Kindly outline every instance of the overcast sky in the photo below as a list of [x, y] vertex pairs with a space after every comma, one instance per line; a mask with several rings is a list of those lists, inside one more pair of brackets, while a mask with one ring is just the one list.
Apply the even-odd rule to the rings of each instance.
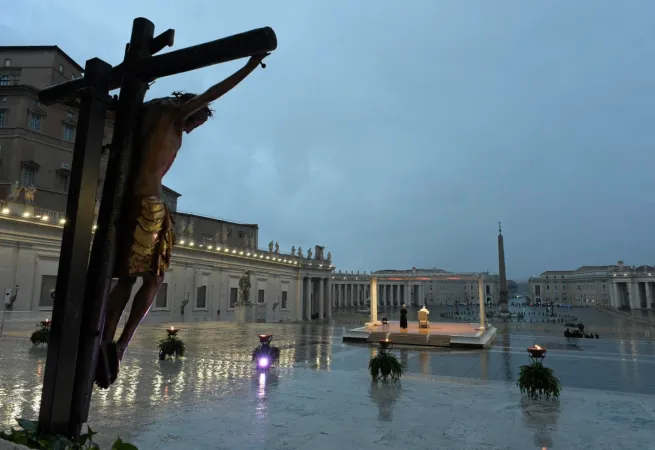
[[[216, 118], [187, 137], [165, 184], [183, 194], [178, 209], [234, 221], [260, 224], [260, 245], [276, 239], [281, 247], [325, 245], [338, 268], [364, 271], [388, 268], [437, 267], [454, 271], [497, 271], [497, 222], [502, 220], [509, 277], [519, 279], [547, 270], [571, 269], [590, 264], [611, 264], [622, 258], [627, 264], [655, 263], [655, 180], [655, 26], [654, 0], [471, 1], [452, 0], [208, 1], [67, 1], [20, 0], [3, 9], [0, 26], [3, 45], [57, 45], [80, 63], [95, 56], [116, 65], [121, 59], [134, 17], [145, 16], [155, 23], [157, 32], [175, 28], [177, 49], [263, 26], [274, 27], [280, 46], [261, 68], [214, 105]], [[180, 90], [199, 93], [238, 69], [245, 60], [162, 79], [151, 88], [149, 98]]]

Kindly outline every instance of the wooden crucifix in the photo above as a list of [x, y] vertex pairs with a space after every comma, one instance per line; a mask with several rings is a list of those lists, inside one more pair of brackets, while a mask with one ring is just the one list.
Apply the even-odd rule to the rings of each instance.
[[[46, 105], [67, 102], [79, 102], [79, 116], [66, 210], [67, 220], [63, 232], [57, 282], [39, 418], [39, 431], [76, 437], [87, 419], [94, 382], [106, 388], [116, 379], [120, 359], [139, 322], [147, 313], [160, 285], [169, 262], [174, 239], [170, 212], [161, 199], [161, 179], [170, 167], [181, 144], [182, 134], [204, 123], [211, 114], [208, 105], [236, 85], [258, 66], [266, 55], [277, 48], [277, 39], [272, 28], [262, 28], [161, 55], [153, 56], [165, 47], [173, 45], [174, 31], [170, 30], [154, 38], [154, 23], [139, 17], [133, 23], [132, 35], [122, 63], [114, 67], [96, 58], [87, 61], [83, 78], [54, 86], [39, 92], [40, 101]], [[177, 93], [171, 97], [143, 102], [149, 83], [159, 78], [245, 57], [251, 57], [246, 66], [227, 79], [199, 95]], [[116, 111], [115, 125], [95, 233], [91, 247], [97, 183], [99, 175], [105, 121], [108, 110]], [[139, 290], [123, 334], [117, 342], [113, 341], [118, 321], [130, 297], [132, 287], [136, 276], [143, 276], [145, 289]], [[113, 276], [120, 278], [117, 286], [108, 294]], [[120, 87], [120, 97], [110, 97], [108, 92]]]

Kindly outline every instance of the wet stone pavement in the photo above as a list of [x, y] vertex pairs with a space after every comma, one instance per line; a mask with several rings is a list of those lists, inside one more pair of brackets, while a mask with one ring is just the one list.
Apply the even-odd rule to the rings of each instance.
[[[500, 330], [494, 345], [485, 351], [457, 351], [403, 348], [393, 349], [409, 369], [398, 386], [372, 385], [367, 374], [367, 360], [376, 350], [373, 346], [345, 344], [340, 340], [345, 327], [259, 324], [240, 325], [208, 322], [180, 325], [180, 337], [186, 342], [188, 356], [181, 361], [158, 361], [156, 342], [165, 336], [164, 325], [143, 325], [127, 353], [118, 382], [108, 391], [96, 390], [92, 403], [91, 427], [100, 432], [99, 444], [106, 445], [118, 435], [143, 449], [370, 449], [374, 448], [449, 449], [648, 449], [655, 440], [655, 341], [634, 339], [566, 339], [560, 336], [563, 328], [516, 329], [516, 324], [496, 324]], [[0, 428], [8, 428], [16, 417], [37, 418], [45, 360], [45, 349], [31, 349], [28, 339], [31, 330], [9, 327], [0, 341]], [[545, 403], [521, 400], [516, 382], [519, 366], [529, 362], [525, 349], [535, 343], [549, 348], [545, 364], [555, 369], [564, 387], [560, 401]], [[260, 332], [272, 332], [281, 351], [280, 367], [264, 375], [254, 371], [249, 358]]]

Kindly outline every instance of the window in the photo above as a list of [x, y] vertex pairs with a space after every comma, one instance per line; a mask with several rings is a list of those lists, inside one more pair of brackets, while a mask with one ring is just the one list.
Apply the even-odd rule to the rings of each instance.
[[288, 305], [288, 295], [287, 291], [282, 291], [281, 305], [281, 309], [287, 309]]
[[230, 289], [230, 298], [229, 307], [232, 309], [236, 306], [238, 294], [238, 288], [234, 287]]
[[41, 116], [37, 114], [30, 113], [28, 117], [28, 127], [32, 130], [36, 131], [40, 131], [41, 127]]
[[196, 301], [196, 306], [198, 309], [202, 309], [206, 308], [206, 286], [201, 286], [197, 288]]
[[9, 76], [7, 75], [3, 75], [1, 76], [0, 77], [0, 86], [8, 86], [9, 84]]
[[258, 289], [258, 303], [263, 304], [265, 300], [265, 290], [260, 289], [259, 291]]
[[73, 120], [73, 113], [71, 112], [67, 112], [67, 119], [69, 120]]
[[77, 78], [77, 75], [74, 73], [71, 74], [71, 79], [74, 80]]
[[33, 106], [39, 106], [41, 105], [40, 100], [36, 99], [32, 99], [31, 102]]
[[57, 171], [57, 185], [59, 190], [67, 193], [68, 191], [70, 175], [69, 171], [61, 169]]
[[35, 167], [23, 165], [21, 168], [21, 172], [20, 177], [22, 186], [34, 186], [34, 182], [36, 169]]
[[7, 111], [5, 110], [0, 110], [0, 127], [4, 126], [6, 124], [7, 118]]
[[8, 58], [4, 60], [4, 67], [11, 67], [11, 59]]
[[168, 284], [163, 282], [157, 294], [155, 301], [155, 308], [166, 308], [167, 306], [167, 290]]
[[63, 132], [63, 139], [67, 141], [72, 142], [75, 140], [75, 127], [71, 125], [65, 124], [64, 123]]
[[535, 288], [535, 294], [536, 296], [540, 296], [541, 294], [541, 287], [540, 285], [536, 285]]
[[54, 299], [53, 293], [55, 292], [56, 284], [56, 276], [48, 275], [42, 275], [41, 292], [39, 302], [39, 307], [45, 307], [52, 308], [54, 304]]
[[59, 73], [62, 74], [64, 73], [64, 67], [61, 63], [59, 66]]

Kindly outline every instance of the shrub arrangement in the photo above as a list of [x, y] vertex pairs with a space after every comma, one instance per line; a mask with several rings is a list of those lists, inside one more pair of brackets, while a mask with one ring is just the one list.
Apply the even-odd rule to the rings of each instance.
[[159, 356], [160, 360], [164, 360], [168, 357], [170, 358], [174, 357], [176, 358], [183, 357], [185, 353], [186, 347], [184, 343], [180, 338], [173, 334], [169, 334], [166, 338], [161, 340], [158, 345], [159, 352]]
[[51, 328], [51, 321], [47, 320], [43, 320], [38, 325], [38, 329], [32, 333], [30, 339], [31, 343], [35, 346], [42, 345], [47, 345], [49, 341], [50, 334]]
[[[20, 428], [12, 428], [8, 431], [0, 433], [0, 438], [18, 445], [22, 445], [32, 449], [61, 450], [98, 450], [101, 448], [93, 441], [93, 437], [98, 433], [92, 431], [90, 427], [87, 427], [87, 432], [74, 440], [69, 439], [63, 436], [39, 433], [37, 429], [37, 422], [20, 418], [16, 420]], [[139, 450], [134, 445], [123, 442], [119, 437], [113, 444], [110, 450]]]
[[557, 398], [560, 396], [561, 388], [560, 382], [554, 374], [553, 369], [545, 367], [541, 361], [534, 361], [528, 365], [521, 366], [518, 381], [518, 385], [522, 394], [532, 398], [542, 398], [549, 399], [552, 397]]
[[393, 353], [385, 349], [381, 348], [376, 356], [372, 357], [369, 362], [368, 368], [373, 381], [379, 380], [384, 382], [391, 381], [398, 381], [404, 372], [404, 366]]

